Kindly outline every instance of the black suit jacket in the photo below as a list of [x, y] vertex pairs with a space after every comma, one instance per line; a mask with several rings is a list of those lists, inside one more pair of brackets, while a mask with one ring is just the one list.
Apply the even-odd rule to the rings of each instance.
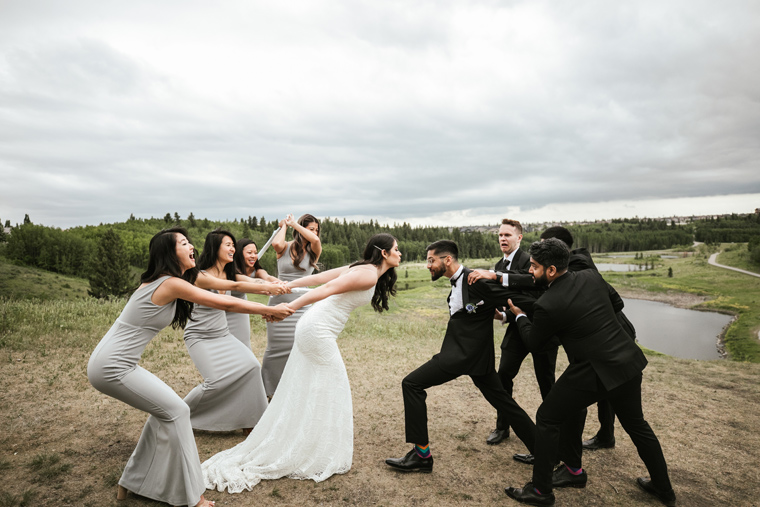
[[[615, 311], [617, 319], [625, 331], [634, 341], [636, 337], [636, 332], [634, 326], [622, 311], [624, 307], [624, 302], [615, 289], [607, 282], [607, 290]], [[568, 272], [576, 272], [586, 270], [598, 271], [588, 250], [584, 248], [579, 248], [571, 251], [569, 259], [568, 268]], [[509, 287], [514, 289], [523, 288], [529, 288], [535, 286], [532, 275], [516, 274], [514, 275], [510, 274], [509, 279]]]
[[617, 320], [606, 282], [596, 270], [587, 269], [576, 272], [568, 272], [556, 279], [542, 296], [533, 305], [533, 321], [526, 317], [517, 319], [517, 326], [523, 339], [530, 350], [540, 350], [544, 343], [554, 336], [558, 337], [566, 352], [570, 363], [562, 376], [579, 390], [598, 391], [597, 376], [606, 390], [614, 389], [642, 372], [647, 362], [641, 350], [631, 339]]
[[493, 319], [495, 308], [505, 306], [508, 299], [512, 299], [515, 304], [524, 310], [531, 311], [536, 297], [530, 294], [512, 290], [492, 281], [480, 280], [471, 285], [466, 282], [471, 270], [464, 268], [462, 275], [462, 284], [463, 308], [450, 317], [440, 352], [433, 357], [446, 372], [462, 375], [483, 375], [495, 370], [495, 360], [493, 340]]
[[[534, 296], [538, 297], [540, 293], [532, 282], [532, 275], [528, 274], [530, 267], [530, 255], [521, 249], [518, 248], [514, 255], [510, 264], [509, 269], [507, 269], [506, 262], [503, 257], [497, 262], [494, 269], [497, 272], [511, 276], [516, 276], [526, 275], [532, 283], [526, 284], [521, 288], [534, 291]], [[509, 324], [507, 328], [501, 344], [501, 349], [506, 350], [509, 342], [513, 339], [519, 339], [519, 334], [514, 325], [514, 317], [511, 312], [507, 309], [507, 321]], [[516, 288], [511, 286], [511, 277], [510, 280], [510, 288]]]
[[527, 274], [530, 268], [530, 255], [521, 249], [518, 248], [513, 257], [509, 270], [506, 269], [506, 262], [503, 257], [497, 262], [494, 269], [498, 272], [507, 273], [518, 273]]

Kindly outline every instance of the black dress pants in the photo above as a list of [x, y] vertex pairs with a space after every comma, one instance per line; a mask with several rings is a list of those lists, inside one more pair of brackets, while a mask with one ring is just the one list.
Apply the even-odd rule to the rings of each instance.
[[[530, 352], [521, 339], [515, 327], [513, 332], [507, 331], [505, 338], [506, 343], [503, 347], [498, 371], [498, 375], [502, 385], [511, 397], [513, 392], [514, 379], [517, 375], [524, 360]], [[533, 354], [534, 371], [542, 398], [545, 399], [555, 382], [555, 376], [557, 353], [557, 348], [553, 347], [550, 351]], [[499, 411], [497, 415], [497, 423], [496, 428], [500, 430], [508, 430], [510, 426], [507, 415]]]
[[[435, 357], [406, 376], [402, 382], [405, 413], [406, 441], [418, 445], [425, 445], [429, 443], [426, 400], [428, 388], [446, 383], [462, 375], [461, 374], [448, 372], [441, 368]], [[473, 382], [490, 404], [499, 411], [505, 414], [510, 425], [519, 439], [523, 442], [529, 451], [533, 452], [535, 440], [535, 425], [528, 415], [503, 388], [496, 372], [492, 371], [484, 375], [470, 375]]]
[[[563, 375], [558, 380], [547, 397], [539, 408], [536, 417], [536, 435], [535, 460], [533, 474], [533, 485], [544, 494], [552, 491], [552, 474], [554, 464], [561, 461], [574, 468], [582, 468], [582, 434], [585, 415], [585, 408], [601, 399], [608, 399], [623, 428], [627, 432], [637, 449], [638, 453], [648, 470], [652, 481], [658, 489], [667, 490], [671, 489], [667, 467], [660, 443], [648, 423], [644, 420], [641, 403], [641, 389], [642, 375], [637, 376], [625, 383], [609, 391], [605, 390], [599, 381], [597, 391], [583, 391], [575, 389], [572, 383]], [[583, 412], [584, 418], [578, 417]]]

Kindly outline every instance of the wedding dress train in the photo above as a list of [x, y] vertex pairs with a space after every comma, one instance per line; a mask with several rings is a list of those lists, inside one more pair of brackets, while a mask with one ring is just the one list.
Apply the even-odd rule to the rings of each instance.
[[295, 342], [275, 395], [270, 404], [248, 438], [233, 448], [218, 453], [201, 465], [207, 488], [234, 493], [249, 490], [263, 479], [289, 478], [322, 481], [335, 474], [347, 473], [351, 466], [353, 451], [353, 416], [351, 394], [346, 370], [336, 342], [352, 310], [369, 302], [374, 292], [374, 288], [338, 294], [316, 303], [303, 315], [296, 327]]

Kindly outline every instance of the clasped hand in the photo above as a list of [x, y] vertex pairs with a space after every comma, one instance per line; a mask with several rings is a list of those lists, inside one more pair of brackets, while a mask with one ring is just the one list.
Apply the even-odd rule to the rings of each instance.
[[269, 315], [262, 315], [265, 321], [270, 322], [277, 322], [281, 321], [294, 313], [295, 311], [285, 303], [281, 303], [271, 308]]

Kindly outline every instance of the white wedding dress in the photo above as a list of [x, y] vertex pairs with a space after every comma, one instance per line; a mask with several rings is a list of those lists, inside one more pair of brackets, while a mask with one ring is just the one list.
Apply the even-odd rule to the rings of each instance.
[[336, 342], [352, 310], [369, 302], [374, 292], [374, 288], [338, 294], [316, 303], [301, 317], [296, 328], [294, 345], [275, 395], [262, 417], [245, 441], [232, 448], [215, 455], [201, 465], [207, 488], [236, 493], [251, 489], [263, 479], [289, 478], [322, 481], [333, 475], [348, 472], [352, 464], [353, 444], [353, 416], [351, 394], [346, 369]]

